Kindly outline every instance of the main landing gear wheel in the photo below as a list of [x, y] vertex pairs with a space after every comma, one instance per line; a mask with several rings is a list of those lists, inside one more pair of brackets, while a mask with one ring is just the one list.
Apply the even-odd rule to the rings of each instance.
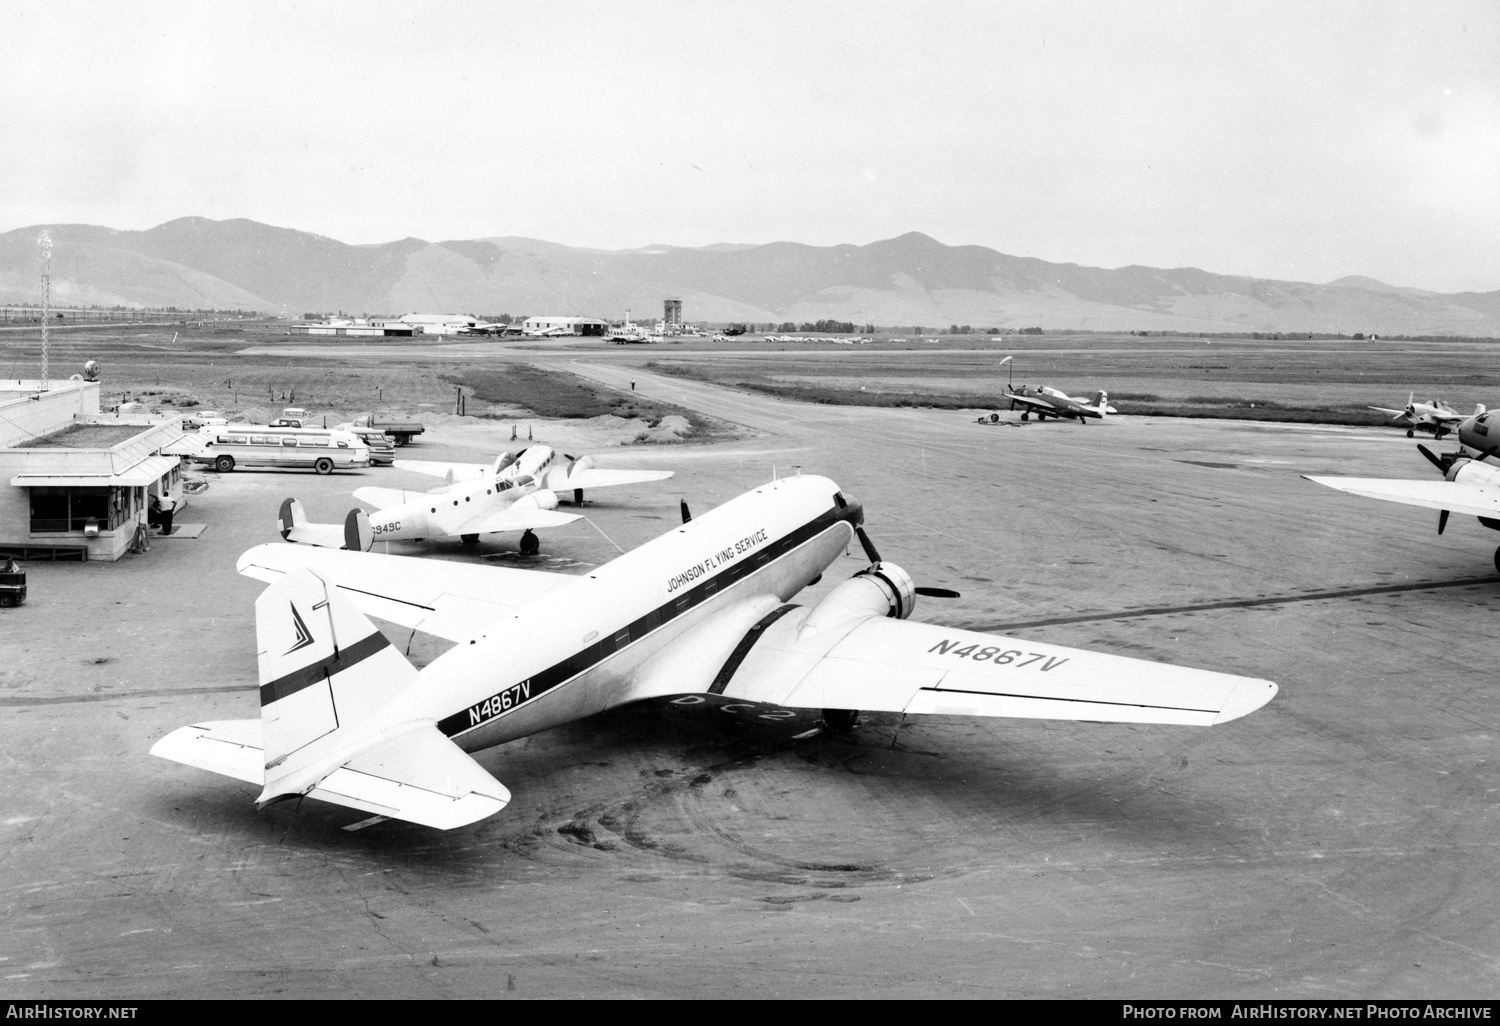
[[1021, 420], [1026, 421], [1024, 420], [1029, 420], [1030, 416], [1030, 412], [1022, 412], [1021, 416]]
[[465, 545], [474, 545], [478, 543], [479, 539], [479, 535], [477, 534], [462, 534], [460, 537], [461, 543]]
[[1498, 573], [1500, 573], [1500, 548], [1497, 548], [1494, 559], [1495, 565]]
[[217, 457], [214, 463], [215, 470], [222, 473], [230, 472], [234, 469], [235, 461], [233, 457], [228, 455], [222, 455]]
[[326, 475], [331, 474], [334, 468], [333, 461], [327, 457], [320, 457], [315, 461], [314, 468], [316, 473], [320, 475]]
[[539, 540], [532, 531], [528, 530], [522, 535], [519, 544], [520, 552], [526, 555], [535, 555], [539, 550]]
[[824, 709], [822, 713], [823, 724], [828, 731], [839, 733], [847, 733], [852, 732], [858, 722], [859, 714], [858, 710]]
[[1410, 438], [1414, 438], [1414, 432], [1412, 429], [1408, 429], [1406, 433], [1406, 437]]

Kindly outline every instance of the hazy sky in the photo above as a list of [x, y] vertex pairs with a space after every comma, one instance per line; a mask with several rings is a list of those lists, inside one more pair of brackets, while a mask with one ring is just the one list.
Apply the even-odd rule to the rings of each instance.
[[1489, 2], [861, 2], [311, 3], [71, 3], [0, 0], [0, 231], [43, 222], [84, 222], [139, 230], [179, 216], [244, 217], [360, 243], [521, 235], [599, 248], [781, 241], [863, 244], [916, 229], [949, 243], [1105, 267], [1143, 264], [1321, 282], [1352, 273], [1442, 291], [1500, 289], [1500, 4]]

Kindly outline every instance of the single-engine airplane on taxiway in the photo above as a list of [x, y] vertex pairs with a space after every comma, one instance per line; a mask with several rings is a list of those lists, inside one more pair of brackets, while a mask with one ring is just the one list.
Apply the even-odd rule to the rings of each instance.
[[[863, 506], [826, 477], [802, 476], [767, 483], [695, 519], [683, 503], [681, 526], [580, 576], [279, 544], [261, 545], [241, 555], [238, 572], [271, 584], [256, 601], [260, 719], [202, 722], [173, 731], [151, 748], [154, 755], [255, 783], [260, 806], [302, 795], [445, 830], [471, 823], [504, 809], [510, 792], [467, 754], [638, 700], [659, 698], [753, 708], [820, 710], [828, 727], [853, 728], [856, 710], [1212, 726], [1243, 716], [1270, 701], [1278, 687], [1267, 681], [909, 621], [918, 595], [957, 597], [941, 589], [916, 587], [908, 573], [881, 558], [863, 528]], [[367, 618], [367, 614], [447, 639], [455, 645], [418, 672]], [[792, 596], [819, 579], [857, 538], [870, 563], [809, 607], [791, 604]]]
[[493, 465], [436, 463], [396, 460], [395, 467], [446, 478], [443, 486], [428, 492], [382, 487], [366, 487], [355, 490], [354, 497], [378, 509], [374, 514], [352, 509], [343, 524], [309, 523], [300, 503], [290, 498], [283, 503], [277, 525], [285, 541], [364, 551], [377, 541], [413, 541], [455, 538], [474, 545], [482, 534], [521, 532], [519, 547], [526, 555], [539, 551], [535, 530], [566, 525], [582, 518], [576, 514], [557, 512], [556, 488], [570, 489], [580, 503], [585, 489], [649, 482], [670, 478], [674, 472], [598, 469], [589, 456], [577, 459], [560, 455], [545, 445], [531, 445], [515, 453], [502, 453]]
[[[1417, 450], [1445, 477], [1443, 481], [1363, 478], [1302, 475], [1310, 481], [1356, 495], [1439, 510], [1438, 535], [1443, 534], [1451, 512], [1475, 515], [1482, 525], [1493, 530], [1500, 530], [1500, 466], [1487, 461], [1500, 454], [1500, 412], [1485, 412], [1481, 405], [1481, 411], [1459, 423], [1457, 430], [1461, 449], [1452, 453], [1436, 454], [1420, 443]], [[1500, 572], [1500, 547], [1494, 557], [1496, 568]]]
[[[1407, 437], [1412, 438], [1416, 428], [1433, 431], [1435, 440], [1439, 439], [1467, 418], [1442, 401], [1434, 399], [1426, 403], [1415, 403], [1413, 391], [1404, 409], [1399, 410], [1379, 407], [1368, 407], [1373, 410], [1394, 415], [1393, 420], [1401, 423], [1407, 427]], [[1479, 405], [1472, 417], [1485, 413], [1485, 406]]]

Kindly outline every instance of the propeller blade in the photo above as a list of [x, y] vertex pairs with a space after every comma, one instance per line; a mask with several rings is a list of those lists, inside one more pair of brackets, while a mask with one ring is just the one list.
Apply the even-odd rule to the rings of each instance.
[[877, 563], [881, 562], [880, 555], [862, 526], [855, 526], [855, 532], [866, 555], [872, 563]]
[[691, 514], [688, 505], [684, 499], [680, 501], [680, 510], [682, 522], [685, 524], [691, 520]]
[[961, 597], [959, 592], [948, 589], [929, 587], [915, 587], [916, 595], [935, 598], [957, 598]]
[[1418, 444], [1417, 447], [1423, 456], [1437, 468], [1445, 476], [1452, 465], [1452, 458], [1445, 455], [1440, 457], [1434, 453], [1423, 444]]
[[1450, 513], [1448, 510], [1441, 510], [1438, 525], [1438, 534], [1442, 535], [1446, 526]]

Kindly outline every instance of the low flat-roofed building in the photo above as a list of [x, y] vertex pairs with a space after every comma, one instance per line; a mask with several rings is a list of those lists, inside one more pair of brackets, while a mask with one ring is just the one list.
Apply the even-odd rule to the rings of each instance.
[[24, 558], [119, 559], [145, 531], [152, 500], [169, 500], [175, 510], [184, 505], [179, 456], [164, 453], [184, 437], [179, 418], [163, 419], [146, 415], [112, 416], [100, 414], [100, 383], [78, 380], [57, 381], [44, 388], [41, 381], [0, 380], [0, 553]]
[[293, 324], [287, 329], [291, 334], [299, 334], [344, 337], [411, 337], [419, 330], [415, 326], [399, 322], [354, 320], [334, 320]]
[[576, 316], [538, 316], [525, 319], [523, 330], [528, 333], [550, 332], [556, 334], [567, 334], [585, 336], [605, 336], [609, 330], [608, 322], [600, 319]]

